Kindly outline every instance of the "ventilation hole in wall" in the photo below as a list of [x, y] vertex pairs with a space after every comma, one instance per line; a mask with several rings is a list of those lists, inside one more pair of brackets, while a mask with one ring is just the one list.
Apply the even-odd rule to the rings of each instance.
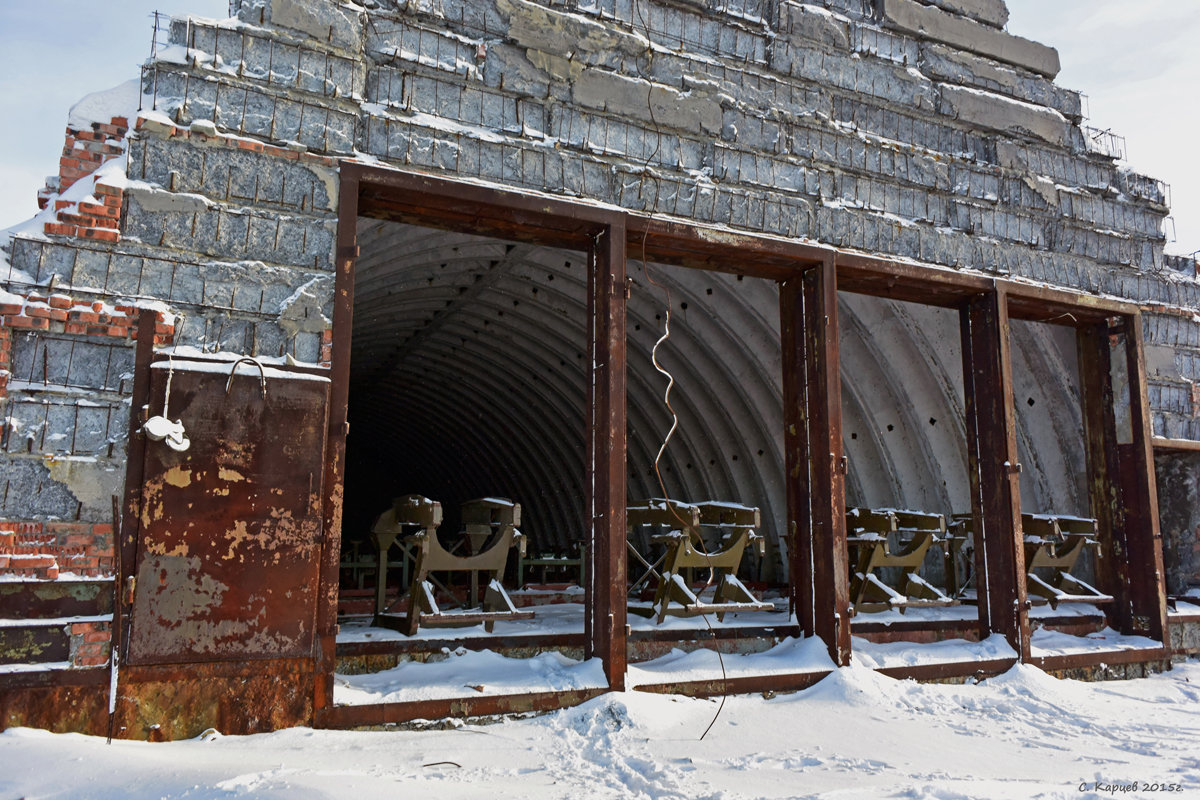
[[554, 274], [548, 272], [547, 276], [547, 280], [552, 282], [555, 278]]
[[736, 455], [732, 455], [732, 461], [738, 461], [738, 455], [734, 454]]
[[519, 300], [513, 300], [513, 306], [515, 307], [519, 306]]
[[467, 287], [463, 286], [459, 286], [461, 287], [458, 287], [458, 294], [462, 295], [463, 294], [467, 291]]
[[694, 467], [693, 466], [690, 462], [685, 465], [685, 469], [690, 470]]
[[583, 355], [582, 353], [578, 353], [577, 356], [577, 360], [581, 360], [583, 359]]
[[894, 425], [892, 424], [888, 424], [886, 429], [890, 432], [894, 431]]
[[560, 358], [560, 367], [564, 367], [567, 365], [566, 364], [565, 360], [561, 360]]
[[709, 463], [710, 466], [715, 466], [715, 458], [714, 460], [710, 460]]
[[636, 331], [640, 331], [640, 324], [635, 324], [634, 329]]
[[1027, 404], [1031, 407], [1035, 406], [1035, 402], [1034, 398], [1031, 397], [1027, 399]]
[[657, 314], [655, 316], [656, 321], [661, 321], [661, 315]]
[[444, 306], [446, 307], [450, 307], [453, 303], [452, 301], [448, 300], [444, 302]]
[[743, 280], [744, 276], [739, 274], [739, 275], [736, 276], [736, 280], [740, 282], [741, 281]]
[[443, 269], [447, 268], [447, 263], [442, 262], [444, 263], [439, 264], [439, 269]]
[[538, 292], [538, 290], [535, 286], [533, 289], [532, 287], [532, 294], [535, 296], [537, 296]]
[[851, 438], [852, 440], [856, 440], [857, 438], [857, 433], [852, 432], [851, 434]]
[[504, 311], [502, 310], [498, 310], [497, 313], [498, 317], [503, 317], [504, 315]]
[[937, 424], [937, 419], [933, 417], [929, 418], [929, 423], [932, 427], [933, 426]]
[[573, 266], [572, 265], [570, 261], [565, 261], [564, 263], [564, 267], [568, 269], [569, 269]]
[[[483, 325], [486, 329], [490, 324], [490, 320], [483, 320]], [[478, 333], [478, 331], [475, 332]]]
[[681, 305], [681, 309], [685, 311], [687, 310], [688, 306], [687, 302], [682, 302]]
[[714, 293], [713, 292], [712, 288], [707, 288], [706, 290], [706, 294], [710, 296]]

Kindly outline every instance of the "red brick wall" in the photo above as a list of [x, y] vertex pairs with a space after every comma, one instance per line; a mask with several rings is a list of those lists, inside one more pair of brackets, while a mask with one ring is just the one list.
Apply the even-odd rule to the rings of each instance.
[[114, 572], [113, 531], [111, 524], [60, 522], [0, 521], [0, 575], [53, 581], [67, 572], [83, 577], [110, 577]]
[[[65, 191], [77, 182], [90, 176], [103, 164], [124, 152], [124, 140], [129, 128], [129, 121], [123, 117], [114, 117], [109, 124], [93, 123], [89, 130], [68, 125], [57, 178], [52, 178], [44, 189], [39, 192], [39, 208], [46, 208], [52, 197]], [[55, 199], [54, 206], [56, 221], [44, 223], [44, 231], [49, 234], [72, 236], [109, 242], [118, 242], [122, 197], [120, 188], [96, 182], [91, 193], [96, 202], [89, 201], [77, 202]]]
[[71, 659], [73, 666], [80, 667], [102, 666], [108, 663], [111, 644], [111, 622], [107, 621], [73, 622], [71, 628]]
[[[0, 398], [6, 397], [12, 362], [12, 330], [36, 330], [85, 336], [108, 337], [136, 340], [140, 309], [134, 306], [109, 306], [100, 302], [78, 301], [63, 293], [55, 293], [48, 296], [32, 293], [18, 301], [0, 302]], [[157, 313], [154, 345], [171, 345], [174, 339], [175, 325], [172, 317], [161, 311]]]
[[[49, 581], [75, 576], [85, 578], [113, 578], [115, 569], [113, 528], [111, 524], [99, 524], [64, 522], [9, 521], [0, 521], [0, 576]], [[87, 619], [69, 623], [70, 661], [73, 667], [89, 667], [102, 666], [108, 663], [111, 640], [111, 619]]]

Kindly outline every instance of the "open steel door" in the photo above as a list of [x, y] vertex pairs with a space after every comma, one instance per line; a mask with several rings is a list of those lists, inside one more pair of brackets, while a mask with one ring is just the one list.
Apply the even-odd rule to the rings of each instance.
[[161, 428], [147, 437], [138, 515], [139, 525], [128, 661], [136, 665], [311, 657], [316, 619], [322, 528], [322, 482], [330, 381], [321, 371], [263, 367], [249, 358], [241, 361], [160, 357], [151, 364], [148, 417], [182, 422], [183, 430], [161, 438]]

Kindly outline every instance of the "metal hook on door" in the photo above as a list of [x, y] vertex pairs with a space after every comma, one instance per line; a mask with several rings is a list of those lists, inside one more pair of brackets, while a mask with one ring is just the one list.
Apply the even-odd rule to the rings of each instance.
[[173, 359], [168, 353], [168, 371], [163, 404], [163, 415], [148, 418], [143, 425], [141, 430], [148, 438], [154, 441], [163, 441], [173, 450], [180, 452], [186, 451], [190, 446], [190, 440], [186, 437], [184, 427], [181, 420], [170, 421], [168, 417], [171, 387], [174, 372]]
[[226, 394], [228, 395], [231, 389], [233, 379], [237, 369], [242, 363], [247, 363], [257, 367], [260, 373], [260, 387], [263, 399], [266, 399], [267, 389], [264, 365], [255, 358], [248, 356], [243, 356], [233, 363], [228, 381], [226, 387]]

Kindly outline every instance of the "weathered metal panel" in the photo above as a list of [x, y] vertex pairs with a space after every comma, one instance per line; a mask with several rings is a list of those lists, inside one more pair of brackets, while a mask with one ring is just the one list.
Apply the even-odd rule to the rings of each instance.
[[227, 386], [231, 363], [175, 361], [157, 361], [150, 371], [150, 415], [161, 414], [167, 383], [170, 379], [169, 417], [182, 420], [191, 444], [185, 452], [176, 452], [161, 442], [148, 442], [138, 518], [140, 529], [128, 660], [137, 664], [312, 656], [319, 576], [328, 379], [307, 375], [287, 376], [272, 370], [262, 390], [257, 369], [243, 367]]
[[15, 727], [39, 728], [54, 732], [76, 732], [99, 736], [105, 734], [107, 723], [107, 695], [108, 669], [89, 670], [65, 670], [23, 674], [20, 686], [9, 686], [15, 676], [7, 676], [0, 684], [0, 729]]
[[210, 727], [229, 735], [245, 735], [313, 723], [313, 663], [311, 658], [265, 661], [192, 663], [183, 665], [127, 666], [121, 669], [121, 684], [117, 700], [115, 733], [122, 738], [161, 740], [193, 738]]
[[79, 616], [95, 616], [113, 613], [113, 579], [98, 579], [94, 581], [52, 581], [6, 582], [0, 583], [0, 606], [5, 617], [15, 619], [40, 619]]
[[65, 626], [23, 626], [0, 627], [0, 664], [61, 662], [70, 659], [70, 640]]

